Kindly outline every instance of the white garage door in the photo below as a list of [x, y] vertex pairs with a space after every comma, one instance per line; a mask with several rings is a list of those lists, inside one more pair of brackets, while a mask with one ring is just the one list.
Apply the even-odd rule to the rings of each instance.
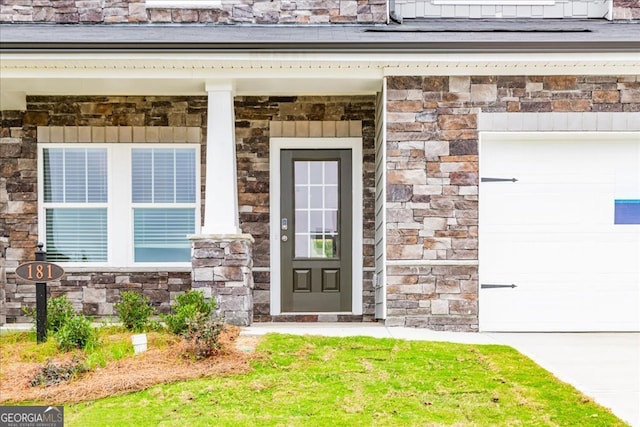
[[480, 274], [479, 317], [481, 331], [640, 331], [640, 134], [620, 133], [511, 134], [482, 134], [480, 150], [479, 248]]

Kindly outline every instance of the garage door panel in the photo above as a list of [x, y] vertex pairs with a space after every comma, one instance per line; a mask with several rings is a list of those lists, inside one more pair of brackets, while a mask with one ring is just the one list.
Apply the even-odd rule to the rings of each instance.
[[[555, 291], [556, 298], [543, 301], [538, 300], [535, 293], [522, 292], [513, 298], [513, 303], [505, 304], [496, 299], [480, 300], [479, 309], [484, 312], [497, 314], [493, 316], [489, 315], [483, 320], [483, 329], [488, 331], [493, 330], [498, 331], [507, 329], [511, 331], [555, 331], [637, 331], [639, 306], [637, 294], [634, 298], [615, 290], [595, 291], [593, 295], [587, 297], [581, 296], [580, 292]], [[535, 323], [528, 321], [521, 313], [535, 313], [537, 318]], [[511, 289], [492, 289], [493, 293], [508, 292]], [[622, 310], [630, 314], [622, 320], [619, 314]], [[558, 322], [557, 318], [564, 318], [563, 322]]]
[[[480, 329], [502, 331], [640, 331], [640, 225], [615, 224], [615, 199], [640, 199], [640, 138], [629, 138], [616, 142], [616, 135], [602, 134], [602, 141], [592, 138], [587, 141], [560, 139], [543, 140], [545, 135], [536, 136], [525, 142], [515, 140], [482, 141], [480, 153], [481, 177], [517, 178], [517, 182], [481, 182], [479, 204], [479, 260], [480, 283], [499, 286], [480, 289], [479, 304]], [[501, 286], [515, 284], [514, 288]]]
[[[518, 239], [514, 239], [511, 234], [506, 234], [483, 236], [479, 251], [481, 267], [492, 274], [519, 274], [523, 272], [534, 272], [542, 270], [556, 274], [568, 271], [579, 273], [583, 271], [601, 271], [603, 275], [623, 272], [639, 274], [638, 249], [640, 240], [637, 234], [619, 231], [615, 233], [547, 233], [543, 239], [539, 233], [522, 234]], [[629, 285], [632, 289], [635, 285], [630, 281]]]
[[555, 225], [568, 224], [573, 226], [577, 224], [599, 224], [608, 225], [613, 223], [615, 191], [614, 181], [600, 182], [587, 184], [563, 182], [556, 185], [550, 184], [541, 184], [534, 181], [524, 181], [508, 185], [495, 183], [484, 185], [480, 206], [483, 225], [490, 227], [494, 225], [501, 227], [505, 225], [517, 224], [523, 227], [533, 224], [544, 224]]

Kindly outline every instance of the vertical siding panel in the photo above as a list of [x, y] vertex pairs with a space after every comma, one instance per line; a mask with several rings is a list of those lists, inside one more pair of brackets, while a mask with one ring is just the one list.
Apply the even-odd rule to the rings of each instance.
[[377, 94], [376, 105], [375, 142], [375, 278], [374, 282], [375, 292], [375, 318], [380, 319], [386, 318], [386, 214], [385, 202], [386, 192], [386, 77], [383, 81], [383, 86], [382, 91]]

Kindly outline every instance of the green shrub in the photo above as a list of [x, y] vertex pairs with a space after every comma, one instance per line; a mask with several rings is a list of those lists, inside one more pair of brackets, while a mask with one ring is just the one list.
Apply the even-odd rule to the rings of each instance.
[[83, 315], [74, 315], [68, 319], [56, 333], [55, 338], [59, 348], [63, 351], [68, 351], [75, 348], [84, 349], [96, 344], [97, 338], [95, 331], [91, 328], [91, 322]]
[[47, 305], [47, 328], [54, 333], [58, 331], [68, 320], [76, 314], [71, 303], [66, 296], [62, 296], [55, 298], [49, 298]]
[[152, 307], [148, 298], [136, 292], [130, 291], [126, 291], [122, 293], [120, 302], [115, 304], [115, 309], [117, 310], [119, 318], [123, 325], [128, 331], [139, 332], [143, 332], [154, 328], [153, 323], [149, 320], [150, 316], [155, 315], [157, 311]]
[[187, 322], [190, 320], [195, 320], [197, 315], [201, 314], [206, 317], [210, 316], [215, 308], [215, 301], [206, 302], [202, 293], [195, 290], [190, 290], [183, 294], [177, 296], [173, 314], [160, 316], [164, 321], [171, 332], [178, 335], [183, 334], [188, 330]]
[[190, 350], [195, 358], [198, 360], [207, 358], [218, 353], [219, 345], [219, 336], [224, 329], [224, 325], [219, 319], [215, 319], [210, 315], [206, 315], [202, 312], [198, 312], [191, 318], [187, 320], [187, 329], [185, 333], [185, 337], [190, 345]]
[[[74, 309], [70, 301], [64, 295], [56, 298], [49, 298], [47, 301], [47, 330], [56, 333], [64, 324], [67, 320], [75, 315]], [[32, 319], [34, 323], [36, 322], [37, 312], [35, 307], [24, 307], [23, 310], [24, 314]]]

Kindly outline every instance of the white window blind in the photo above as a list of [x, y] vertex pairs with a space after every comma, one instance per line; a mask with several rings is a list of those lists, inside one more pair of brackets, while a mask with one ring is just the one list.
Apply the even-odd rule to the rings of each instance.
[[43, 154], [44, 166], [44, 201], [54, 203], [107, 203], [107, 154], [106, 149], [59, 148], [45, 149]]
[[132, 203], [195, 203], [195, 150], [191, 149], [132, 149]]
[[107, 209], [85, 208], [47, 208], [46, 213], [46, 238], [47, 260], [59, 262], [102, 262], [107, 261]]
[[166, 262], [191, 261], [191, 249], [190, 242], [186, 239], [186, 235], [194, 233], [195, 225], [195, 214], [194, 209], [183, 209], [135, 208], [134, 213], [134, 238], [135, 258], [136, 262], [149, 262], [162, 261]]
[[107, 149], [69, 148], [50, 148], [43, 151], [44, 186], [45, 218], [46, 231], [45, 235], [48, 260], [60, 262], [107, 262], [108, 243], [107, 232], [107, 207], [97, 207], [108, 202], [107, 167]]

